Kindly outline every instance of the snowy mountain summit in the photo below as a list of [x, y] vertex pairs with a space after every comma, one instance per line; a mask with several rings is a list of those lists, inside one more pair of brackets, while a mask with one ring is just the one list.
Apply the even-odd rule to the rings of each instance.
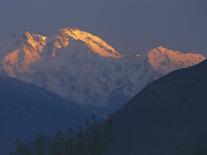
[[186, 53], [184, 53], [180, 52], [167, 49], [167, 48], [162, 47], [158, 47], [158, 48], [150, 50], [148, 53], [148, 61], [152, 68], [157, 71], [161, 72], [162, 74], [166, 74], [170, 72], [179, 68], [187, 68], [187, 67], [195, 65], [206, 58], [200, 54]]
[[22, 35], [13, 37], [11, 40], [0, 44], [0, 55], [1, 67], [7, 76], [16, 78], [26, 82], [34, 84], [45, 88], [67, 99], [73, 100], [79, 103], [87, 105], [89, 104], [117, 109], [119, 107], [147, 85], [154, 80], [170, 72], [180, 68], [185, 68], [199, 63], [206, 58], [200, 54], [185, 53], [169, 50], [163, 47], [156, 48], [149, 51], [147, 56], [140, 56], [138, 53], [131, 57], [126, 57], [115, 49], [104, 40], [92, 34], [79, 29], [69, 28], [60, 29], [57, 35], [49, 37], [29, 32], [26, 32]]

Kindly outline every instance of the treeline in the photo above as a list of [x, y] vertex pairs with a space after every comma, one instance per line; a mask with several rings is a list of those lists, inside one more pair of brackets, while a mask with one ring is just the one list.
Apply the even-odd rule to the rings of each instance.
[[112, 128], [112, 123], [110, 119], [109, 119], [103, 124], [97, 123], [95, 116], [93, 116], [87, 121], [86, 122], [86, 126], [75, 131], [71, 128], [65, 133], [63, 131], [59, 130], [56, 134], [54, 138], [52, 138], [52, 142], [46, 145], [44, 139], [42, 135], [38, 135], [35, 140], [33, 146], [31, 147], [22, 143], [21, 141], [17, 140], [16, 143], [16, 148], [15, 155], [102, 155], [106, 152], [107, 148], [110, 144], [110, 140], [109, 135]]

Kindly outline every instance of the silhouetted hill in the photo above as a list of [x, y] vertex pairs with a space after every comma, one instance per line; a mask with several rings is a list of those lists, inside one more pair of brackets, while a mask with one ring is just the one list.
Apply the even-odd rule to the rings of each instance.
[[145, 88], [142, 92], [137, 95], [124, 107], [120, 111], [113, 115], [113, 124], [112, 141], [110, 153], [112, 155], [185, 155], [198, 154], [207, 148], [207, 60], [198, 65], [190, 68], [176, 71], [154, 82]]
[[0, 154], [4, 155], [11, 151], [12, 142], [14, 142], [16, 138], [26, 141], [26, 142], [30, 140], [38, 134], [41, 133], [44, 135], [48, 135], [52, 134], [58, 130], [56, 129], [64, 129], [73, 126], [79, 125], [85, 121], [85, 119], [89, 114], [89, 110], [78, 106], [74, 102], [67, 101], [58, 96], [43, 89], [29, 84], [26, 84], [14, 79], [1, 77], [0, 80]]

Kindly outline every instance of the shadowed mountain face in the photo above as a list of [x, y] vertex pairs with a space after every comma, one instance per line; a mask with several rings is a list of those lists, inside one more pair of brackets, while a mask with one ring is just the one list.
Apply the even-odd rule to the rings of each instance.
[[82, 107], [77, 106], [74, 102], [70, 102], [63, 99], [58, 96], [43, 89], [27, 84], [25, 84], [17, 80], [8, 78], [0, 78], [0, 147], [0, 154], [5, 155], [11, 151], [12, 144], [17, 138], [23, 140], [28, 141], [35, 136], [40, 133], [44, 135], [49, 135], [54, 133], [59, 129], [65, 129], [72, 126], [76, 126], [82, 124], [87, 116], [89, 116], [90, 110]]
[[207, 147], [207, 79], [207, 60], [198, 65], [187, 69], [179, 70], [169, 74], [147, 86], [144, 90], [137, 95], [124, 107], [120, 111], [113, 115], [113, 124], [112, 143], [110, 153], [110, 155], [137, 155], [141, 154], [154, 155], [188, 155], [197, 154]]
[[3, 70], [7, 76], [16, 78], [22, 81], [34, 84], [56, 93], [62, 97], [86, 105], [94, 105], [110, 109], [116, 110], [120, 107], [138, 92], [144, 88], [148, 84], [154, 80], [174, 70], [191, 66], [203, 61], [206, 58], [200, 54], [190, 53], [184, 53], [167, 49], [163, 47], [160, 47], [150, 50], [147, 55], [139, 55], [139, 53], [129, 56], [120, 53], [105, 41], [99, 37], [79, 29], [69, 28], [60, 29], [57, 35], [47, 37], [29, 32], [25, 32], [24, 34], [15, 36], [6, 42], [0, 44], [0, 58], [1, 70]]

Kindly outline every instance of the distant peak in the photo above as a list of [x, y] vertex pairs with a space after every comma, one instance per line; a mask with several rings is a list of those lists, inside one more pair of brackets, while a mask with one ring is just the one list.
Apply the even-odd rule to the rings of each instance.
[[23, 37], [27, 38], [31, 38], [35, 35], [37, 35], [31, 32], [27, 31], [23, 33]]
[[68, 37], [69, 37], [82, 42], [96, 54], [97, 54], [103, 57], [109, 57], [113, 58], [118, 59], [122, 57], [123, 56], [110, 45], [99, 37], [96, 36], [92, 34], [81, 30], [77, 28], [68, 28], [70, 27], [62, 29], [59, 31], [61, 38], [62, 36], [65, 40], [67, 36]]
[[37, 40], [41, 39], [46, 41], [47, 37], [39, 34], [36, 34], [32, 32], [27, 31], [25, 32], [24, 32], [22, 36], [23, 36], [24, 39], [30, 39]]
[[202, 54], [189, 52], [184, 52], [172, 50], [162, 46], [159, 46], [159, 47], [152, 49], [148, 52], [148, 56], [153, 54], [158, 56], [159, 55], [164, 55], [170, 57], [168, 58], [179, 57], [192, 56], [197, 57], [201, 57], [205, 58]]
[[42, 54], [43, 50], [47, 43], [47, 37], [41, 35], [26, 31], [19, 37], [21, 38], [18, 37], [19, 44], [20, 46], [12, 51], [11, 51], [6, 55], [4, 56], [3, 65], [4, 70], [6, 71], [8, 75], [12, 77], [14, 76], [16, 71], [18, 70], [20, 72], [26, 72], [31, 64], [38, 61], [41, 57], [41, 52]]
[[164, 74], [169, 72], [169, 70], [172, 71], [174, 70], [182, 67], [183, 68], [192, 66], [197, 64], [206, 59], [203, 55], [194, 53], [187, 52], [187, 53], [176, 51], [170, 50], [164, 47], [160, 46], [160, 47], [153, 49], [149, 51], [147, 56], [148, 62], [154, 70], [160, 71], [160, 72]]
[[27, 31], [25, 32], [24, 32], [22, 36], [21, 41], [23, 41], [30, 45], [34, 48], [36, 48], [37, 45], [44, 46], [46, 43], [47, 39], [48, 38], [42, 35], [37, 34]]
[[164, 51], [169, 50], [169, 49], [163, 46], [159, 46], [157, 49], [161, 50], [159, 51]]

